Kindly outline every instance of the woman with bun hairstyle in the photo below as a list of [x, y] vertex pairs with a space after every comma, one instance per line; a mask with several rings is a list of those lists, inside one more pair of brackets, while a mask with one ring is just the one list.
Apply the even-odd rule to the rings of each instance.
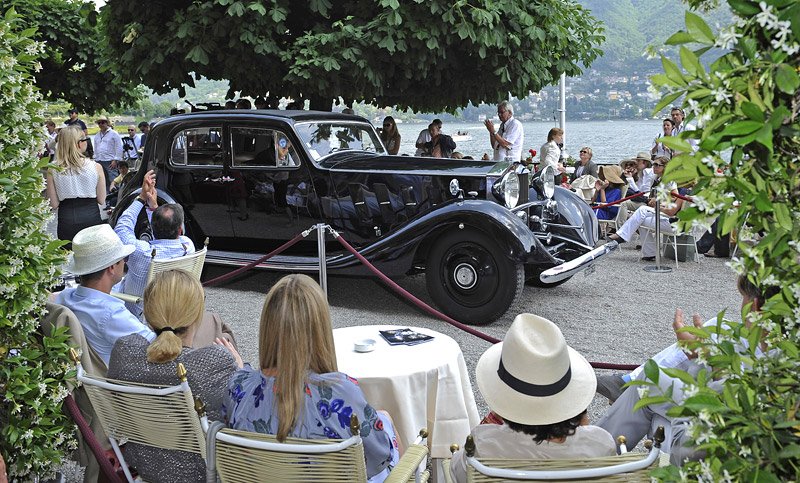
[[259, 354], [260, 370], [251, 368], [240, 369], [230, 379], [223, 409], [229, 428], [276, 435], [278, 441], [284, 442], [289, 437], [312, 439], [347, 439], [350, 435], [350, 416], [355, 413], [360, 423], [366, 463], [366, 472], [371, 481], [383, 481], [398, 460], [399, 454], [391, 421], [385, 414], [380, 414], [369, 405], [356, 380], [338, 371], [328, 302], [318, 284], [307, 275], [296, 274], [283, 277], [267, 294], [261, 315], [259, 335]]
[[[107, 378], [138, 383], [165, 385], [178, 385], [177, 364], [182, 363], [187, 371], [187, 380], [194, 396], [204, 402], [209, 420], [221, 420], [220, 411], [227, 381], [236, 369], [243, 366], [241, 358], [231, 343], [223, 339], [217, 339], [215, 345], [194, 349], [191, 344], [204, 314], [204, 291], [199, 281], [183, 270], [169, 270], [156, 275], [144, 291], [144, 317], [157, 335], [152, 343], [138, 334], [121, 337], [115, 344], [110, 357]], [[189, 482], [204, 481], [206, 469], [202, 456], [180, 451], [170, 451], [128, 442], [125, 446], [125, 459], [145, 481], [164, 482]]]

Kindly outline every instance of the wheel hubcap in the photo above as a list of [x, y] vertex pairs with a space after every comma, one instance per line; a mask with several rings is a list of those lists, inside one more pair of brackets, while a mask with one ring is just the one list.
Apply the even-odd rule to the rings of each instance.
[[454, 270], [454, 280], [460, 289], [468, 290], [474, 287], [477, 283], [478, 279], [478, 275], [473, 266], [466, 263], [459, 263]]

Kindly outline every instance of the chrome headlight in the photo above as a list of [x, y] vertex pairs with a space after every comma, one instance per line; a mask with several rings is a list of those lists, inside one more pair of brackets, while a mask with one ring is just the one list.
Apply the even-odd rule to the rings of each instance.
[[512, 208], [518, 205], [520, 194], [520, 184], [518, 175], [513, 170], [509, 170], [494, 186], [495, 192], [501, 196], [507, 208]]
[[551, 166], [548, 165], [542, 169], [539, 173], [538, 179], [536, 180], [538, 187], [543, 195], [548, 199], [552, 199], [555, 192], [555, 169]]

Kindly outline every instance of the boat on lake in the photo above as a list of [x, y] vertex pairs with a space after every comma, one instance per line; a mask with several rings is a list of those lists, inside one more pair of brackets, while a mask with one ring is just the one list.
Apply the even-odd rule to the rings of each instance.
[[468, 131], [458, 131], [453, 135], [451, 136], [452, 140], [457, 143], [460, 142], [472, 140], [472, 138], [471, 133], [470, 135]]

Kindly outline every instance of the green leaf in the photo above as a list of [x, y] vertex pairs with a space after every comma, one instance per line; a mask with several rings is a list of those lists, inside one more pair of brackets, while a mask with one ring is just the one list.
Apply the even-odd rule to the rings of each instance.
[[786, 204], [780, 203], [773, 204], [773, 209], [775, 216], [776, 220], [780, 226], [788, 231], [792, 230], [792, 218], [789, 209]]
[[800, 78], [794, 68], [789, 65], [784, 63], [777, 66], [775, 77], [776, 84], [781, 91], [787, 94], [794, 95], [800, 84]]
[[765, 117], [764, 112], [755, 104], [748, 101], [744, 101], [741, 105], [742, 112], [749, 118], [760, 123], [764, 123]]
[[699, 77], [705, 74], [705, 71], [696, 55], [690, 50], [684, 46], [681, 46], [679, 53], [681, 63], [686, 71], [695, 76]]
[[662, 143], [666, 146], [674, 150], [682, 152], [692, 152], [692, 146], [685, 140], [677, 136], [663, 137]]
[[681, 96], [682, 94], [681, 92], [672, 93], [667, 95], [663, 97], [659, 103], [657, 104], [653, 110], [654, 114], [659, 112], [666, 107], [672, 104], [672, 102]]
[[662, 404], [671, 402], [670, 399], [664, 396], [654, 396], [642, 398], [635, 404], [632, 411], [636, 411], [644, 407], [648, 406], [652, 404]]
[[729, 125], [723, 132], [723, 135], [734, 136], [739, 136], [748, 134], [752, 133], [756, 131], [764, 126], [763, 122], [749, 121], [739, 121]]
[[680, 70], [675, 63], [670, 60], [666, 57], [662, 55], [661, 57], [662, 65], [665, 73], [669, 79], [681, 85], [686, 85], [686, 82]]
[[782, 105], [775, 109], [772, 113], [770, 117], [770, 124], [773, 130], [778, 130], [785, 120], [791, 116], [791, 112], [786, 106]]
[[720, 401], [718, 394], [710, 395], [712, 394], [699, 394], [686, 399], [683, 405], [686, 407], [695, 411], [700, 411], [704, 409], [721, 409], [726, 406]]
[[657, 384], [659, 380], [660, 370], [658, 365], [653, 359], [649, 359], [645, 364], [644, 369], [645, 374], [648, 380], [652, 381], [652, 382]]
[[756, 3], [746, 0], [728, 0], [728, 3], [732, 10], [738, 14], [742, 17], [746, 18], [758, 14], [760, 10]]
[[696, 40], [690, 34], [684, 31], [678, 31], [668, 38], [665, 42], [666, 45], [679, 45], [693, 42]]
[[687, 10], [685, 16], [685, 21], [688, 32], [698, 43], [710, 45], [714, 45], [714, 36], [710, 28], [702, 18], [695, 14]]

